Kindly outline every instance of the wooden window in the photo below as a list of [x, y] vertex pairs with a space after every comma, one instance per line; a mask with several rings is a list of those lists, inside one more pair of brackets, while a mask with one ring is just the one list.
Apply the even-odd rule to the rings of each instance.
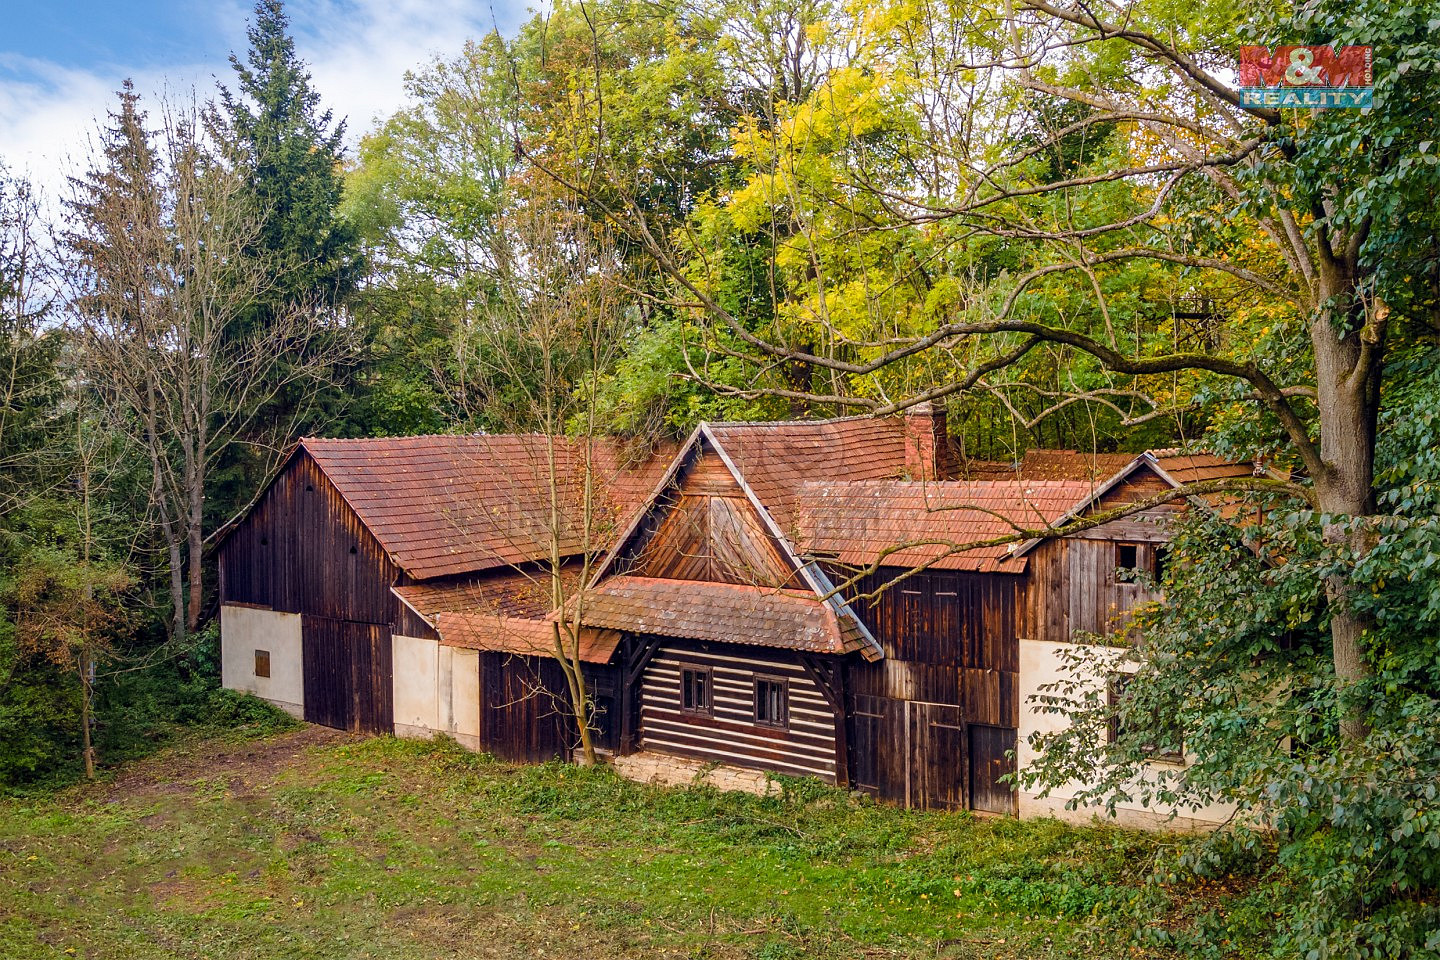
[[1153, 577], [1157, 584], [1162, 583], [1170, 560], [1169, 555], [1170, 551], [1168, 545], [1158, 545], [1154, 548]]
[[754, 683], [754, 720], [757, 725], [784, 728], [788, 726], [788, 681], [778, 678], [756, 677]]
[[701, 667], [683, 667], [681, 671], [681, 706], [682, 712], [698, 715], [713, 716], [712, 678], [710, 669]]
[[[1154, 760], [1168, 762], [1183, 762], [1183, 736], [1179, 725], [1156, 714], [1148, 718], [1145, 725], [1152, 738], [1142, 744], [1142, 749]], [[1129, 731], [1122, 721], [1119, 709], [1135, 676], [1129, 673], [1112, 673], [1108, 679], [1107, 701], [1111, 711], [1108, 722], [1108, 739], [1112, 744]]]
[[257, 649], [254, 652], [254, 676], [268, 678], [271, 676], [270, 670], [270, 651]]
[[1131, 543], [1120, 543], [1116, 545], [1117, 551], [1117, 567], [1121, 570], [1127, 572], [1139, 570], [1140, 545]]

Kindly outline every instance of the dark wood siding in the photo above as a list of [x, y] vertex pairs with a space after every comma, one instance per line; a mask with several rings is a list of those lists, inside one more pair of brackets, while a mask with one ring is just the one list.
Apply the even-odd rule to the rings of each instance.
[[[835, 780], [836, 767], [835, 715], [821, 690], [801, 665], [782, 651], [714, 645], [690, 645], [677, 642], [662, 646], [645, 670], [641, 684], [641, 731], [644, 749], [737, 766]], [[755, 678], [782, 679], [788, 686], [789, 722], [785, 730], [755, 724], [753, 699]], [[713, 716], [696, 716], [681, 712], [680, 669], [691, 664], [709, 669], [713, 684]]]
[[[1016, 677], [1018, 669], [1018, 610], [1022, 581], [1017, 575], [935, 571], [916, 574], [882, 590], [875, 601], [859, 604], [860, 614], [885, 649], [885, 659], [872, 664], [852, 664], [847, 680], [851, 694], [963, 706], [968, 721], [1003, 726], [1017, 725]], [[857, 594], [875, 592], [904, 571], [887, 569], [861, 583], [853, 592]]]
[[391, 633], [383, 626], [306, 615], [302, 619], [302, 661], [306, 721], [358, 732], [379, 733], [394, 732]]
[[434, 632], [410, 614], [389, 590], [403, 575], [308, 454], [301, 450], [221, 546], [218, 555], [221, 603], [245, 604], [302, 615], [302, 660], [306, 720], [327, 726], [374, 733], [393, 732], [393, 673], [391, 636], [398, 619], [411, 636], [432, 637]]
[[401, 573], [307, 453], [300, 452], [222, 545], [218, 554], [222, 603], [247, 603], [282, 611], [357, 622], [394, 625], [400, 604], [390, 591]]
[[[1026, 638], [1054, 642], [1071, 642], [1077, 632], [1103, 635], [1124, 631], [1126, 615], [1139, 605], [1157, 598], [1144, 585], [1122, 579], [1118, 574], [1120, 544], [1135, 545], [1139, 568], [1154, 572], [1157, 552], [1169, 538], [1169, 527], [1183, 507], [1169, 503], [1099, 526], [1068, 538], [1047, 540], [1029, 552], [1026, 582], [1019, 621], [1019, 633]], [[1108, 492], [1101, 500], [1104, 509], [1170, 489], [1168, 484], [1150, 471], [1142, 471], [1129, 481]]]
[[[480, 702], [479, 749], [514, 762], [544, 762], [558, 757], [567, 758], [580, 745], [562, 666], [552, 658], [483, 651], [478, 656]], [[592, 741], [599, 750], [615, 750], [619, 741], [618, 668], [586, 664], [584, 669], [588, 692], [601, 712], [594, 720]]]
[[927, 809], [961, 809], [974, 806], [983, 797], [970, 786], [986, 773], [971, 769], [969, 730], [982, 727], [1000, 730], [985, 743], [1006, 742], [1012, 750], [1019, 719], [1018, 684], [1019, 611], [1025, 584], [1022, 575], [926, 570], [892, 584], [902, 569], [887, 569], [859, 584], [852, 594], [879, 592], [875, 600], [859, 604], [860, 614], [885, 649], [886, 658], [874, 663], [849, 662], [846, 673], [851, 784], [883, 799]]
[[563, 673], [559, 664], [550, 658], [481, 651], [478, 658], [480, 702], [479, 740], [481, 749], [504, 759], [519, 762], [541, 762], [568, 755], [572, 747], [571, 718]]
[[969, 804], [973, 809], [995, 813], [1011, 813], [1014, 808], [1013, 787], [1001, 779], [1015, 772], [1015, 758], [1009, 753], [1015, 749], [1015, 730], [1006, 728], [972, 724], [967, 726], [967, 747], [969, 774]]

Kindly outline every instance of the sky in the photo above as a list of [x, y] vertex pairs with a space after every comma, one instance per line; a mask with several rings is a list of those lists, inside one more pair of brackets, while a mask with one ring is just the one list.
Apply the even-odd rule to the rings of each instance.
[[[92, 131], [114, 103], [116, 91], [124, 78], [133, 78], [143, 98], [193, 88], [208, 97], [218, 82], [232, 83], [229, 53], [243, 52], [253, 5], [245, 0], [0, 0], [4, 13], [0, 39], [0, 159], [14, 173], [26, 175], [44, 190], [57, 190], [78, 166]], [[510, 35], [522, 19], [531, 0], [288, 0], [286, 7], [299, 54], [310, 65], [314, 86], [337, 117], [346, 117], [351, 144], [374, 123], [404, 104], [404, 72], [460, 50], [465, 40], [497, 28]]]

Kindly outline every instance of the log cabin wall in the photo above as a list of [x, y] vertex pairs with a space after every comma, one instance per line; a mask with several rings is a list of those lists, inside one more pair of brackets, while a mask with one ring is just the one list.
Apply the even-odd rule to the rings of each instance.
[[[821, 689], [793, 656], [782, 651], [726, 644], [709, 644], [676, 640], [663, 643], [643, 673], [640, 688], [640, 720], [643, 749], [705, 761], [799, 776], [814, 776], [831, 783], [836, 779], [836, 718]], [[756, 723], [756, 680], [779, 683], [785, 686], [788, 716], [783, 726]], [[686, 710], [682, 697], [682, 670], [703, 671], [708, 679], [710, 701], [707, 710]]]

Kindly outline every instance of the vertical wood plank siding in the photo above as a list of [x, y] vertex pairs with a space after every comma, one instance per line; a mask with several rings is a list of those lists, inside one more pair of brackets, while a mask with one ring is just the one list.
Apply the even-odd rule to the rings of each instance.
[[403, 575], [307, 453], [299, 453], [221, 547], [218, 557], [221, 603], [243, 603], [302, 615], [301, 639], [305, 718], [312, 723], [361, 732], [393, 732], [393, 671], [391, 637], [397, 619], [404, 618], [408, 636], [433, 637], [428, 625], [405, 610], [389, 589]]
[[[642, 675], [640, 713], [644, 749], [726, 764], [835, 781], [835, 715], [822, 693], [802, 667], [782, 653], [717, 645], [688, 645], [678, 643], [663, 645]], [[753, 699], [755, 676], [782, 678], [788, 683], [789, 713], [788, 730], [755, 725]], [[710, 667], [713, 686], [713, 717], [691, 716], [680, 711], [680, 670], [687, 665]]]
[[[964, 706], [967, 721], [1002, 726], [1018, 726], [1017, 673], [1021, 576], [950, 571], [926, 571], [885, 588], [874, 601], [860, 605], [860, 614], [885, 649], [886, 658], [871, 664], [851, 663], [847, 677], [850, 694]], [[904, 571], [888, 568], [858, 584], [853, 593], [870, 593], [880, 588]]]
[[1154, 528], [1112, 529], [1110, 524], [1086, 532], [1093, 535], [1046, 541], [1031, 552], [1019, 634], [1029, 639], [1056, 642], [1071, 642], [1076, 632], [1107, 634], [1123, 627], [1125, 616], [1137, 606], [1158, 598], [1142, 585], [1119, 578], [1117, 543], [1135, 543], [1141, 569], [1153, 570], [1157, 551], [1164, 541], [1156, 538]]
[[302, 451], [222, 546], [218, 558], [222, 588], [221, 602], [255, 604], [279, 611], [376, 624], [394, 625], [399, 602], [389, 591], [401, 574], [309, 455]]
[[972, 729], [995, 728], [983, 741], [987, 750], [1000, 741], [1012, 746], [1019, 719], [1018, 682], [1018, 642], [1024, 578], [1019, 575], [939, 570], [925, 571], [888, 586], [904, 570], [887, 568], [859, 583], [852, 594], [881, 591], [876, 599], [859, 605], [859, 613], [885, 649], [886, 658], [874, 663], [850, 662], [846, 671], [852, 785], [887, 800], [926, 809], [963, 809], [983, 802], [993, 808], [998, 792], [1009, 802], [1009, 792], [984, 778], [995, 772], [987, 755], [979, 772], [972, 768], [969, 746]]
[[[569, 757], [579, 742], [569, 702], [568, 688], [561, 666], [552, 658], [483, 651], [479, 655], [480, 726], [478, 739], [482, 750], [515, 762], [543, 762], [559, 757]], [[596, 718], [593, 739], [597, 748], [614, 750], [618, 746], [620, 717], [616, 697], [618, 668], [600, 665], [586, 665], [584, 670], [588, 692], [606, 713]]]
[[483, 749], [501, 758], [517, 762], [542, 762], [568, 754], [571, 748], [570, 721], [564, 676], [559, 664], [550, 658], [483, 651], [478, 656], [480, 676], [479, 685], [481, 703], [479, 741]]
[[391, 632], [383, 626], [305, 615], [302, 619], [301, 645], [304, 675], [305, 719], [310, 722], [356, 732], [379, 733], [394, 732]]

